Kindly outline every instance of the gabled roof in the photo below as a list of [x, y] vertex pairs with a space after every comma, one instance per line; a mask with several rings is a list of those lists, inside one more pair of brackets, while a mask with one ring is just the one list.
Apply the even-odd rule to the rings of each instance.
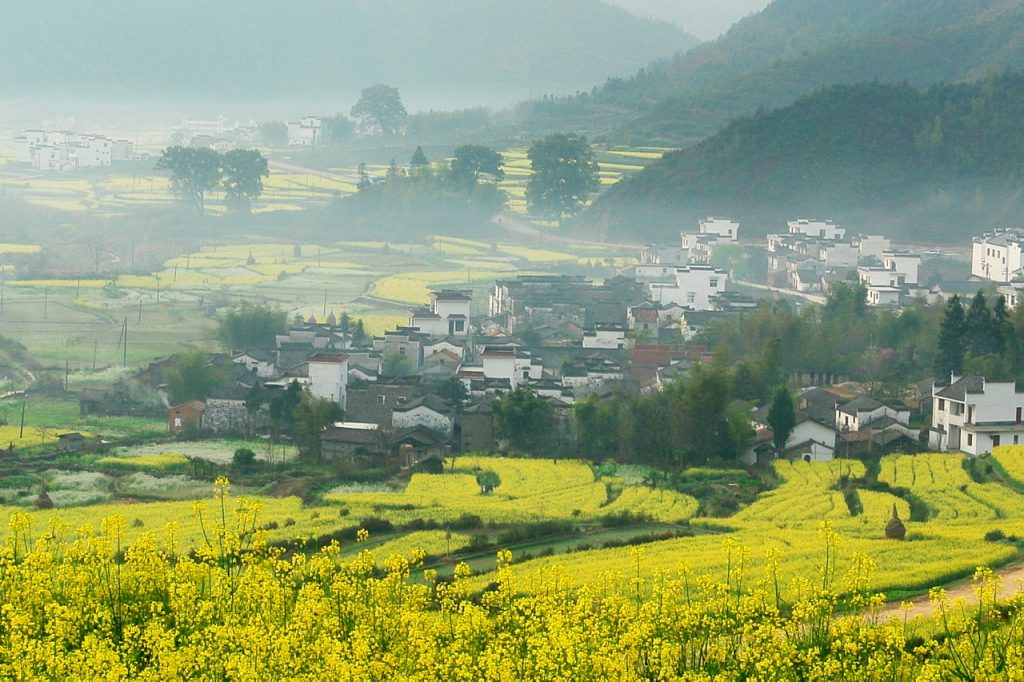
[[402, 444], [410, 444], [416, 446], [430, 447], [435, 446], [442, 445], [447, 441], [444, 437], [433, 430], [421, 425], [416, 425], [395, 432], [388, 440], [389, 444], [393, 445]]
[[960, 401], [965, 400], [967, 394], [979, 394], [984, 392], [985, 381], [984, 377], [977, 375], [965, 375], [956, 381], [934, 393], [935, 397], [950, 399]]
[[274, 355], [269, 351], [261, 349], [252, 349], [241, 353], [236, 354], [233, 358], [234, 359], [245, 357], [249, 357], [259, 362], [265, 362], [270, 363], [274, 362]]
[[439, 414], [446, 415], [451, 415], [451, 408], [447, 402], [438, 396], [431, 394], [426, 395], [396, 406], [392, 408], [392, 412], [407, 412], [420, 407], [425, 407]]
[[841, 405], [838, 408], [841, 413], [855, 416], [860, 412], [870, 412], [885, 406], [883, 403], [865, 396], [862, 396]]
[[174, 410], [182, 408], [189, 408], [198, 411], [203, 411], [206, 407], [206, 403], [202, 401], [198, 400], [192, 400], [173, 406], [169, 409]]

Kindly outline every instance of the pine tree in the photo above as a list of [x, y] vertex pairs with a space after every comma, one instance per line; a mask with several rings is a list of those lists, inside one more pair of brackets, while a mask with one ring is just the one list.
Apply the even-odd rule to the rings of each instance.
[[767, 421], [773, 432], [773, 444], [777, 453], [781, 455], [785, 449], [785, 445], [791, 435], [796, 424], [796, 415], [793, 397], [789, 389], [784, 385], [780, 385], [775, 389], [767, 417]]
[[416, 170], [427, 166], [429, 162], [423, 150], [422, 146], [417, 146], [410, 160], [409, 165], [411, 170]]
[[999, 354], [1003, 354], [1007, 352], [1009, 344], [1012, 340], [1013, 329], [1009, 319], [1009, 312], [1006, 306], [1006, 302], [1004, 296], [998, 295], [994, 303], [992, 309], [992, 321], [991, 319], [992, 330], [993, 352]]
[[940, 378], [947, 376], [951, 373], [962, 375], [967, 342], [966, 333], [965, 312], [959, 296], [955, 294], [947, 303], [940, 329], [935, 364], [935, 371]]
[[994, 341], [993, 334], [993, 321], [992, 314], [988, 307], [984, 294], [980, 290], [972, 300], [966, 315], [966, 328], [967, 344], [971, 354], [976, 358], [993, 352]]

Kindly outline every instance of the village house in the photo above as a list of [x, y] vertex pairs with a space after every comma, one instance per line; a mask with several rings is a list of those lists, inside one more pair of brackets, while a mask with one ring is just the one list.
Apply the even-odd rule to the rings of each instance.
[[1013, 381], [988, 381], [981, 375], [954, 376], [947, 385], [934, 384], [932, 394], [932, 420], [929, 435], [929, 447], [938, 451], [960, 451], [974, 455], [988, 452], [1000, 445], [1020, 444], [1024, 435], [1024, 394]]
[[433, 337], [466, 337], [469, 332], [469, 319], [472, 298], [470, 292], [463, 291], [444, 290], [430, 293], [430, 306], [409, 312], [408, 326]]
[[493, 452], [495, 448], [494, 417], [489, 401], [483, 400], [464, 409], [458, 418], [459, 428], [459, 449], [466, 453], [472, 452], [487, 453]]
[[233, 356], [232, 361], [237, 364], [242, 365], [255, 374], [260, 378], [269, 378], [275, 376], [276, 366], [276, 358], [270, 351], [258, 349], [253, 349]]
[[353, 463], [364, 462], [381, 456], [384, 446], [383, 434], [378, 424], [349, 421], [343, 421], [334, 424], [326, 428], [321, 436], [321, 455], [326, 460]]
[[991, 281], [1002, 283], [1010, 282], [1021, 270], [1024, 263], [1022, 256], [1024, 249], [1024, 229], [1013, 228], [1011, 229], [1000, 229], [974, 238], [972, 242], [972, 275]]
[[392, 422], [392, 408], [408, 402], [417, 397], [420, 389], [421, 378], [417, 376], [398, 377], [371, 382], [358, 382], [348, 386], [346, 416], [350, 421], [375, 423], [382, 427], [390, 427]]
[[706, 265], [690, 265], [676, 269], [674, 284], [650, 283], [650, 299], [662, 304], [675, 303], [688, 309], [699, 310], [708, 310], [713, 309], [711, 298], [725, 291], [729, 275], [724, 269]]
[[327, 399], [337, 403], [344, 409], [346, 408], [348, 379], [348, 366], [349, 356], [345, 354], [332, 355], [328, 354], [317, 354], [308, 359], [308, 375], [310, 392], [314, 397]]
[[446, 401], [435, 395], [427, 395], [392, 407], [392, 427], [396, 430], [405, 429], [416, 426], [423, 426], [443, 435], [448, 439], [452, 438], [454, 425], [452, 409]]
[[591, 329], [583, 331], [582, 348], [607, 349], [624, 349], [626, 345], [625, 329], [622, 325], [616, 324], [600, 324]]
[[168, 431], [171, 433], [179, 433], [186, 430], [191, 429], [198, 431], [201, 427], [203, 414], [206, 408], [206, 403], [198, 400], [194, 400], [170, 407], [168, 410]]
[[297, 121], [290, 121], [286, 122], [288, 146], [297, 147], [310, 147], [315, 146], [320, 143], [321, 139], [322, 125], [322, 119], [315, 116], [306, 116]]

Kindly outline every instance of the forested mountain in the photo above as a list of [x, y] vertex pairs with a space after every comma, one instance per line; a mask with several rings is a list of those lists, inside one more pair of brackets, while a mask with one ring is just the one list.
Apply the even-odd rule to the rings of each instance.
[[1024, 179], [1020, 160], [1024, 155], [1024, 76], [1004, 74], [969, 84], [935, 86], [923, 92], [904, 85], [874, 83], [831, 86], [784, 108], [739, 119], [700, 144], [668, 155], [612, 188], [585, 213], [580, 224], [592, 233], [615, 239], [677, 239], [680, 229], [693, 228], [700, 217], [719, 214], [741, 220], [746, 235], [779, 230], [786, 218], [823, 217], [840, 220], [855, 230], [881, 230], [894, 237], [960, 241], [984, 228], [1018, 223], [1024, 204]]
[[614, 74], [626, 75], [647, 62], [693, 46], [696, 40], [674, 25], [641, 18], [597, 0], [414, 0], [335, 0], [327, 3], [308, 0], [176, 0], [172, 2], [141, 2], [125, 0], [5, 0], [0, 23], [0, 90], [7, 96], [60, 93], [109, 100], [127, 96], [280, 98], [295, 95], [326, 97], [352, 93], [374, 82], [386, 82], [405, 91], [432, 94], [444, 105], [446, 90], [460, 93], [464, 102], [486, 104], [496, 99], [506, 102], [548, 91], [574, 92]]
[[544, 128], [568, 122], [618, 142], [684, 144], [699, 139], [733, 119], [765, 107], [781, 107], [808, 93], [831, 84], [869, 81], [906, 82], [921, 88], [939, 82], [970, 80], [1009, 68], [1024, 68], [1024, 3], [1014, 0], [777, 0], [760, 13], [737, 22], [723, 37], [665, 61], [654, 63], [629, 79], [613, 79], [590, 93], [567, 98], [547, 98], [519, 106], [522, 126]]

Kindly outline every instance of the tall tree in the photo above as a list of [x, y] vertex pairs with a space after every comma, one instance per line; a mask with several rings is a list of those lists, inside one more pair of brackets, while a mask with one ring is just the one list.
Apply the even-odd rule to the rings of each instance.
[[793, 396], [788, 387], [780, 384], [774, 391], [767, 418], [768, 423], [773, 432], [773, 445], [777, 454], [781, 455], [784, 451], [787, 442], [792, 434], [796, 424], [796, 414]]
[[352, 116], [360, 121], [365, 130], [378, 130], [386, 137], [394, 136], [400, 131], [408, 115], [397, 89], [384, 84], [376, 84], [362, 90], [361, 96], [350, 112]]
[[170, 400], [176, 404], [192, 400], [205, 400], [212, 389], [231, 385], [233, 379], [229, 367], [211, 365], [207, 353], [200, 351], [190, 351], [177, 356], [166, 377]]
[[422, 146], [417, 146], [413, 154], [410, 159], [409, 165], [410, 171], [414, 173], [422, 171], [429, 166], [429, 162], [423, 150]]
[[453, 158], [450, 163], [450, 177], [453, 181], [471, 191], [484, 176], [488, 176], [499, 182], [505, 175], [502, 167], [504, 160], [501, 154], [485, 146], [469, 144], [461, 146], [455, 149]]
[[1006, 352], [1012, 338], [1012, 326], [1009, 320], [1010, 316], [1009, 312], [1006, 306], [1006, 299], [1001, 295], [997, 295], [996, 299], [992, 307], [992, 316], [991, 320], [993, 351], [998, 354], [1002, 354]]
[[974, 356], [981, 356], [994, 352], [995, 344], [993, 336], [993, 318], [983, 292], [978, 291], [972, 300], [966, 314], [965, 323], [968, 350]]
[[512, 391], [503, 395], [493, 403], [495, 418], [495, 430], [498, 437], [509, 441], [513, 448], [534, 453], [543, 453], [549, 443], [555, 427], [555, 419], [551, 404], [527, 387], [521, 386]]
[[287, 313], [274, 309], [266, 305], [243, 302], [241, 305], [228, 311], [221, 319], [218, 329], [218, 336], [223, 346], [229, 350], [240, 350], [256, 348], [268, 349], [274, 347], [276, 335], [284, 332], [287, 328]]
[[965, 324], [965, 312], [959, 296], [955, 295], [947, 302], [939, 333], [935, 365], [935, 371], [939, 378], [948, 377], [950, 373], [959, 374], [963, 372], [967, 342]]
[[730, 440], [731, 435], [727, 419], [727, 408], [731, 401], [731, 378], [725, 368], [712, 364], [711, 366], [697, 365], [691, 371], [682, 400], [683, 412], [683, 422], [687, 428], [688, 464], [706, 464], [710, 459], [727, 457], [735, 450]]
[[590, 193], [599, 187], [598, 165], [593, 159], [593, 152], [585, 137], [577, 134], [552, 134], [532, 144], [528, 151], [532, 172], [527, 184], [526, 197], [531, 211], [536, 215], [561, 222], [566, 215], [573, 215], [581, 209]]
[[269, 176], [268, 160], [257, 150], [235, 149], [225, 153], [222, 158], [223, 179], [222, 184], [225, 194], [225, 202], [230, 209], [246, 213], [250, 212], [252, 202], [263, 192], [263, 178]]
[[222, 156], [215, 151], [207, 148], [193, 148], [176, 146], [164, 149], [156, 165], [157, 170], [169, 170], [172, 191], [191, 203], [199, 214], [204, 214], [206, 193], [217, 188], [222, 176]]
[[324, 430], [329, 425], [342, 419], [345, 414], [338, 403], [327, 399], [314, 397], [307, 392], [302, 392], [299, 403], [294, 409], [295, 425], [295, 441], [299, 448], [300, 455], [311, 460], [319, 460], [321, 453], [321, 437]]

